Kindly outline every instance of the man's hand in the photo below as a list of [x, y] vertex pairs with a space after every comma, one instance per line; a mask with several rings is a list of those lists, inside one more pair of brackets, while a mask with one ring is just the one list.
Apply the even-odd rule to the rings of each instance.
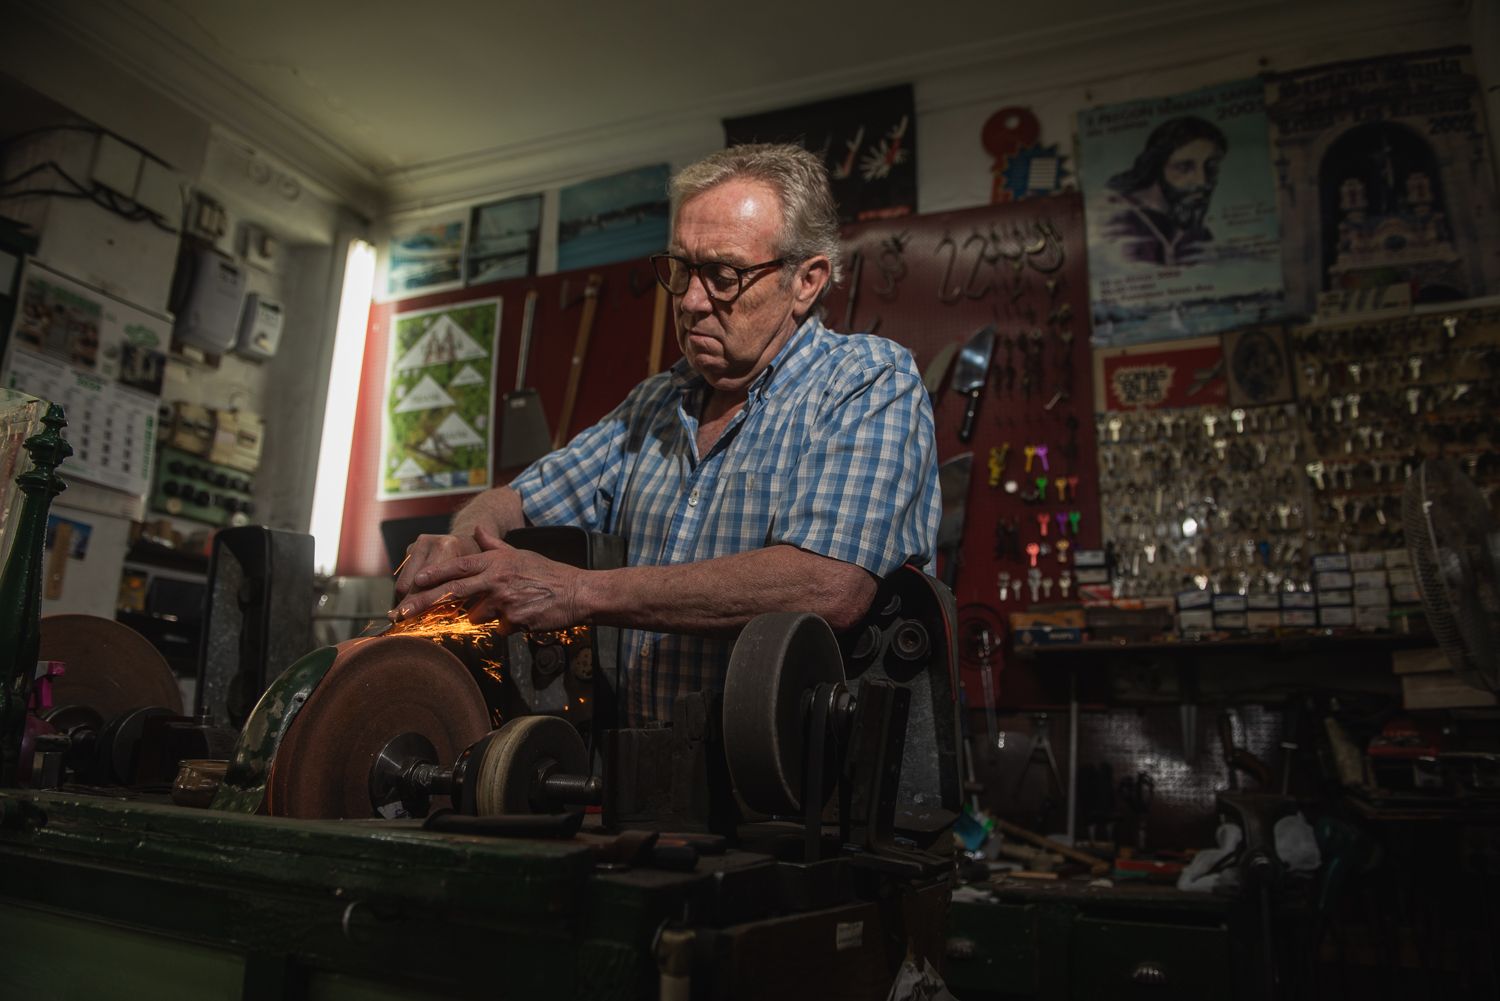
[[[473, 538], [459, 535], [443, 535], [421, 534], [408, 548], [394, 585], [397, 598], [407, 596], [413, 589], [417, 576], [427, 568], [480, 552], [480, 546]], [[398, 618], [393, 610], [391, 617]]]
[[410, 577], [413, 588], [392, 615], [397, 621], [415, 616], [446, 595], [454, 595], [467, 606], [472, 621], [500, 620], [504, 632], [519, 629], [542, 631], [566, 628], [584, 621], [578, 599], [583, 570], [547, 559], [530, 551], [515, 549], [481, 527], [474, 535], [475, 551], [436, 563], [428, 563]]

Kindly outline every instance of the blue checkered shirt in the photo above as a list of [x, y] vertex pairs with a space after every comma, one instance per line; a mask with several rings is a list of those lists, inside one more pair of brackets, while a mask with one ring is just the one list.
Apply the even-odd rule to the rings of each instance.
[[[683, 362], [638, 384], [613, 412], [572, 440], [565, 448], [537, 461], [513, 481], [530, 524], [572, 525], [625, 537], [629, 565], [673, 565], [707, 560], [783, 543], [862, 567], [881, 578], [908, 562], [931, 569], [940, 510], [933, 417], [928, 397], [910, 352], [893, 342], [869, 335], [837, 335], [810, 317], [750, 386], [747, 401], [706, 456], [697, 456], [696, 433], [708, 385]], [[682, 693], [721, 689], [732, 646], [730, 640], [622, 629], [623, 725], [670, 718], [671, 703]]]

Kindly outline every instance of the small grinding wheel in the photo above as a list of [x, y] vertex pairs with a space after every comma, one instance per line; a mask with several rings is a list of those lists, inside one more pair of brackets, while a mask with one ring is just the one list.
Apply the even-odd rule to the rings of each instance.
[[113, 620], [83, 614], [58, 614], [41, 617], [39, 659], [65, 662], [65, 672], [52, 680], [53, 704], [59, 706], [82, 706], [93, 710], [105, 721], [129, 711], [148, 706], [160, 706], [180, 716], [183, 707], [176, 678], [162, 654], [137, 632]]
[[725, 679], [723, 710], [723, 737], [727, 761], [736, 790], [751, 809], [770, 814], [801, 813], [803, 770], [806, 753], [804, 698], [819, 684], [844, 681], [841, 653], [834, 635], [824, 619], [808, 613], [770, 613], [753, 618], [736, 640]]
[[588, 755], [581, 736], [573, 726], [558, 717], [537, 715], [514, 718], [495, 732], [484, 750], [477, 781], [476, 802], [479, 816], [530, 814], [549, 811], [533, 804], [533, 790], [537, 781], [539, 768], [554, 762], [556, 774], [588, 775]]
[[[382, 749], [398, 734], [418, 734], [432, 744], [438, 763], [451, 763], [463, 749], [489, 731], [489, 715], [482, 693], [465, 667], [455, 657], [430, 640], [405, 636], [380, 636], [341, 643], [336, 658], [290, 726], [274, 755], [267, 784], [266, 809], [270, 815], [303, 818], [368, 818], [374, 814], [370, 799], [370, 772]], [[447, 805], [443, 797], [434, 806]]]

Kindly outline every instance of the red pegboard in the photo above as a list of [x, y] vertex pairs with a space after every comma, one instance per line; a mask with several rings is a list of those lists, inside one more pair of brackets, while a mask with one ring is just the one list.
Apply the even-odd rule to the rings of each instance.
[[[996, 552], [996, 524], [1016, 524], [1019, 545], [1056, 541], [1056, 512], [1080, 511], [1078, 534], [1067, 536], [1071, 548], [1101, 547], [1083, 218], [1080, 198], [1072, 194], [954, 212], [903, 218], [851, 227], [844, 233], [848, 255], [861, 254], [852, 330], [873, 330], [910, 348], [923, 372], [946, 344], [966, 342], [983, 325], [994, 324], [1000, 337], [1029, 339], [1039, 330], [1042, 378], [1028, 398], [1021, 390], [1022, 353], [1013, 351], [1017, 374], [1013, 390], [1003, 386], [1006, 352], [999, 338], [972, 440], [964, 445], [957, 439], [966, 400], [944, 383], [934, 402], [940, 461], [966, 450], [974, 454], [961, 563], [955, 586], [957, 603], [989, 605], [1003, 622], [1009, 612], [1070, 602], [1055, 586], [1049, 599], [1032, 602], [1029, 590], [1012, 587], [1008, 601], [1001, 602], [996, 580], [1003, 571], [1024, 582], [1029, 560]], [[1052, 701], [1028, 666], [1005, 665], [997, 658], [999, 704], [1028, 705]], [[1025, 444], [1049, 445], [1048, 501], [1031, 504], [1018, 499], [1041, 469], [1023, 473]], [[988, 484], [989, 450], [1006, 442], [1011, 444], [1002, 479], [1016, 479], [1024, 488], [1014, 496]], [[1047, 409], [1063, 371], [1063, 329], [1071, 329], [1072, 376], [1065, 396]], [[842, 329], [848, 314], [848, 283], [828, 303], [829, 323]], [[1077, 496], [1058, 503], [1052, 479], [1059, 474], [1078, 476]], [[978, 671], [964, 670], [969, 705], [982, 704]], [[1045, 574], [1054, 579], [1073, 566], [1048, 555], [1039, 559]], [[1069, 417], [1076, 422], [1076, 454], [1069, 459], [1060, 447], [1069, 439]], [[1041, 538], [1036, 515], [1049, 516], [1048, 538]]]

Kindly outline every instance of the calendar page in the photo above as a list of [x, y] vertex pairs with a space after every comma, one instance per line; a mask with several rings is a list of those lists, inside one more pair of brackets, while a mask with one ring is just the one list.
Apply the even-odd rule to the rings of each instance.
[[158, 407], [172, 322], [169, 316], [152, 313], [78, 281], [35, 260], [28, 260], [22, 277], [4, 376], [4, 386], [62, 405], [68, 423], [63, 434], [75, 451], [62, 468], [66, 478], [78, 478], [142, 498], [149, 489], [155, 443]]

